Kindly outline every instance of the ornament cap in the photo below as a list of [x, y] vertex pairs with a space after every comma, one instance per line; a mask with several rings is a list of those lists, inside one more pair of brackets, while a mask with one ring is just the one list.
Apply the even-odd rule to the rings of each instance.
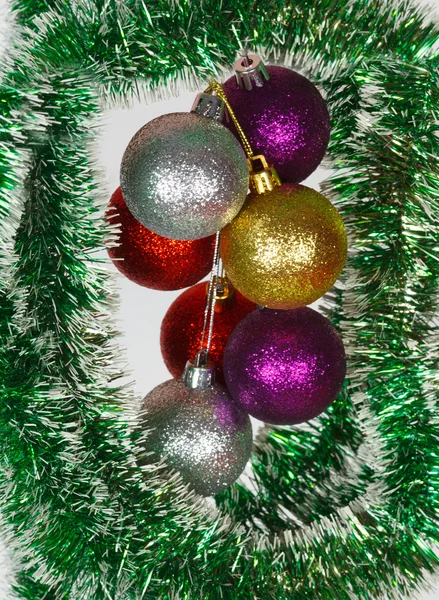
[[247, 50], [241, 50], [239, 58], [235, 61], [234, 66], [235, 74], [238, 85], [241, 89], [251, 90], [255, 87], [263, 87], [264, 83], [270, 78], [269, 74], [264, 64], [259, 56], [254, 54], [250, 54]]
[[206, 93], [199, 93], [196, 97], [192, 107], [191, 112], [197, 114], [219, 121], [221, 121], [225, 115], [225, 102], [218, 96]]
[[276, 171], [273, 167], [269, 167], [264, 155], [258, 155], [247, 159], [250, 172], [250, 191], [259, 195], [272, 191], [276, 187], [281, 185], [280, 179]]
[[[226, 276], [222, 277], [218, 277], [214, 276], [214, 280], [213, 283], [215, 291], [215, 308], [214, 306], [215, 313], [221, 313], [225, 311], [226, 307], [235, 301], [236, 299], [235, 289], [230, 281]], [[206, 284], [206, 297], [208, 294], [210, 285], [208, 281]]]
[[208, 351], [204, 349], [198, 352], [194, 360], [190, 360], [187, 362], [182, 376], [184, 385], [189, 389], [205, 390], [213, 386], [215, 379], [215, 366], [208, 358]]

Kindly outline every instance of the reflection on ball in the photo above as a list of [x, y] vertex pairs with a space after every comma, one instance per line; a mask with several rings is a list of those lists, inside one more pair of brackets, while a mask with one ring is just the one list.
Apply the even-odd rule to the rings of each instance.
[[260, 195], [250, 194], [241, 212], [222, 232], [221, 255], [227, 274], [234, 285], [242, 294], [257, 304], [273, 308], [290, 309], [312, 303], [329, 290], [339, 276], [345, 262], [347, 253], [347, 239], [343, 222], [338, 212], [324, 196], [312, 189], [296, 184], [283, 184], [270, 192]]
[[242, 206], [248, 189], [248, 168], [244, 152], [235, 138], [223, 125], [212, 119], [192, 113], [172, 113], [154, 119], [139, 130], [130, 142], [123, 156], [121, 167], [121, 186], [127, 206], [136, 219], [149, 229], [162, 236], [173, 239], [184, 240], [204, 238], [213, 234], [234, 218]]
[[168, 466], [180, 472], [184, 481], [192, 486], [197, 493], [206, 496], [215, 494], [231, 485], [243, 471], [250, 456], [252, 444], [252, 430], [249, 417], [235, 404], [225, 388], [216, 385], [204, 391], [187, 389], [180, 379], [173, 379], [158, 386], [145, 397], [143, 405], [145, 412], [144, 427], [151, 430], [147, 439], [145, 451], [154, 453], [148, 460], [157, 460], [165, 456]]

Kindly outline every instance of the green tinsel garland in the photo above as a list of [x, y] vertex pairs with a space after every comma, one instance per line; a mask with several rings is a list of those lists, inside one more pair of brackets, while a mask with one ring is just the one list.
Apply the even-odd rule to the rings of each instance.
[[[194, 3], [188, 0], [14, 0], [16, 22], [14, 44], [5, 60], [0, 91], [0, 465], [1, 508], [5, 527], [19, 565], [15, 595], [30, 600], [178, 600], [188, 599], [339, 600], [412, 597], [427, 573], [437, 568], [439, 466], [438, 403], [439, 324], [437, 317], [439, 222], [438, 113], [438, 29], [425, 23], [422, 14], [408, 2], [301, 0], [288, 4], [280, 0], [206, 0]], [[349, 362], [348, 386], [326, 414], [303, 427], [265, 427], [254, 444], [252, 487], [239, 483], [218, 497], [216, 514], [157, 465], [141, 471], [134, 462], [140, 437], [130, 390], [117, 386], [119, 357], [111, 315], [115, 300], [111, 279], [93, 253], [103, 245], [106, 232], [100, 209], [99, 172], [93, 161], [93, 140], [102, 108], [142, 93], [151, 98], [172, 93], [181, 78], [194, 89], [204, 88], [208, 77], [229, 65], [245, 40], [269, 59], [301, 70], [318, 82], [326, 94], [334, 126], [328, 159], [335, 172], [323, 189], [343, 214], [350, 235], [351, 253], [342, 281], [326, 301], [329, 314], [344, 336]]]

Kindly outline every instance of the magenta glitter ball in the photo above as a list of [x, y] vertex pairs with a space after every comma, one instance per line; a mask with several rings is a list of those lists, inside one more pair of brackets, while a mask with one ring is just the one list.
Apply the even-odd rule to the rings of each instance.
[[340, 392], [346, 373], [346, 360], [342, 340], [329, 320], [311, 308], [303, 307], [293, 310], [280, 310], [264, 309], [253, 311], [238, 324], [228, 341], [224, 357], [224, 375], [229, 392], [237, 404], [252, 416], [267, 423], [283, 425], [300, 423], [314, 418], [326, 409]]
[[[251, 90], [240, 89], [234, 76], [228, 79], [224, 85], [225, 92], [240, 124], [249, 141], [255, 155], [263, 153], [269, 165], [275, 167], [282, 181], [296, 183], [303, 181], [316, 169], [324, 157], [330, 136], [330, 122], [328, 110], [320, 93], [314, 84], [303, 76], [288, 68], [273, 66], [266, 67], [270, 77], [261, 88], [255, 87]], [[224, 124], [238, 137], [235, 127], [231, 121]]]

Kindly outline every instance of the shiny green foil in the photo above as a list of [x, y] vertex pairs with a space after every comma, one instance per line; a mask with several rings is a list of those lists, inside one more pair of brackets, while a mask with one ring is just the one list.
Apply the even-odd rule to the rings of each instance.
[[[4, 535], [11, 539], [18, 565], [15, 596], [31, 600], [183, 600], [339, 600], [413, 597], [438, 562], [438, 325], [437, 316], [439, 219], [438, 118], [438, 32], [411, 3], [376, 0], [218, 1], [96, 0], [62, 1], [14, 0], [15, 34], [3, 60], [0, 93], [0, 493]], [[216, 513], [160, 465], [135, 466], [142, 438], [135, 419], [137, 407], [129, 388], [117, 382], [123, 371], [111, 314], [116, 300], [111, 280], [94, 254], [109, 236], [100, 209], [104, 198], [92, 148], [101, 108], [143, 93], [149, 100], [174, 93], [179, 76], [185, 84], [201, 90], [212, 73], [219, 77], [245, 40], [271, 61], [303, 70], [325, 93], [333, 123], [328, 163], [335, 171], [322, 190], [342, 213], [350, 239], [350, 257], [339, 284], [327, 297], [327, 312], [343, 334], [349, 363], [347, 388], [326, 414], [302, 427], [265, 427], [254, 444], [252, 484], [242, 481], [217, 497]]]

